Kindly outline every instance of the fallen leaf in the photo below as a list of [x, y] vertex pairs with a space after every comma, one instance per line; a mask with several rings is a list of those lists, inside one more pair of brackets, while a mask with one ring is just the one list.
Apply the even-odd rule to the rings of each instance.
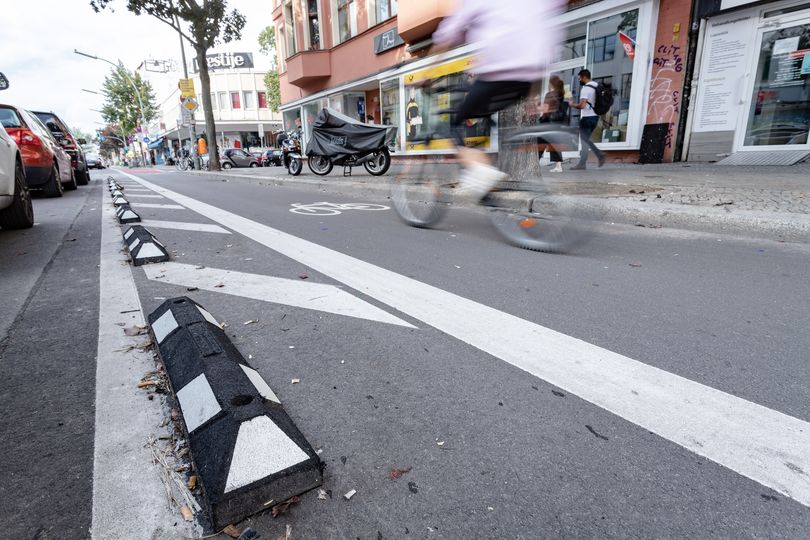
[[180, 509], [180, 511], [183, 517], [186, 521], [192, 521], [193, 519], [193, 514], [192, 512], [187, 505], [183, 505]]
[[171, 411], [170, 415], [172, 420], [175, 421], [179, 418], [179, 413], [178, 409], [173, 408]]
[[292, 496], [287, 500], [272, 507], [272, 514], [274, 518], [287, 512], [291, 506], [300, 502], [300, 498], [297, 496]]
[[304, 280], [308, 279], [308, 275], [304, 274], [299, 274], [299, 276], [298, 277], [303, 280]]
[[141, 380], [137, 385], [138, 388], [144, 388], [150, 386], [156, 386], [157, 382], [153, 380]]
[[392, 481], [400, 478], [406, 474], [411, 471], [412, 467], [408, 467], [403, 469], [395, 468], [392, 469], [389, 474], [389, 477]]
[[356, 490], [353, 489], [343, 495], [346, 500], [350, 500], [356, 493]]
[[220, 283], [214, 286], [216, 288], [221, 288], [225, 287], [224, 283]]
[[232, 538], [237, 538], [241, 535], [241, 531], [238, 528], [231, 524], [225, 527], [222, 532]]
[[642, 267], [642, 265], [641, 263], [633, 262], [628, 264], [630, 265], [629, 266], [636, 268]]
[[321, 489], [318, 490], [318, 494], [317, 496], [319, 500], [327, 500], [327, 494], [325, 490]]
[[197, 482], [197, 475], [193, 475], [188, 479], [187, 486], [189, 490], [193, 490], [196, 488]]

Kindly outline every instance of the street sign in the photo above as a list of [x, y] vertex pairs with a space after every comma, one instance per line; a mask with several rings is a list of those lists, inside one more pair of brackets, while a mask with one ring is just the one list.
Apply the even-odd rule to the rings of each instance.
[[146, 136], [142, 138], [144, 143], [148, 143], [150, 142], [150, 138]]
[[181, 125], [186, 126], [190, 125], [193, 121], [193, 117], [192, 112], [182, 107], [181, 108], [181, 114], [182, 112], [181, 121]]
[[260, 123], [258, 125], [258, 131], [259, 137], [260, 139], [264, 137], [264, 125]]
[[196, 96], [193, 79], [180, 79], [178, 86], [179, 87], [181, 100], [188, 98], [192, 98]]
[[184, 98], [182, 102], [182, 107], [186, 110], [192, 113], [197, 110], [199, 106], [197, 102], [194, 98]]

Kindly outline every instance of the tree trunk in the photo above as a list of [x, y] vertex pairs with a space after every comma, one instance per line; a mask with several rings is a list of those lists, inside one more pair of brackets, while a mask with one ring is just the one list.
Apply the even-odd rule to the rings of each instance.
[[523, 185], [537, 179], [541, 176], [541, 168], [536, 145], [517, 146], [508, 142], [509, 137], [517, 130], [525, 126], [527, 116], [526, 105], [526, 99], [521, 101], [499, 113], [499, 144], [498, 165], [499, 169], [510, 175], [507, 188], [518, 189]]
[[[203, 108], [205, 118], [206, 132], [206, 141], [208, 146], [209, 164], [209, 170], [216, 171], [220, 170], [219, 154], [217, 146], [216, 129], [212, 106], [210, 88], [210, 78], [208, 70], [206, 57], [207, 49], [195, 47], [200, 76]], [[196, 140], [191, 142], [196, 145]]]

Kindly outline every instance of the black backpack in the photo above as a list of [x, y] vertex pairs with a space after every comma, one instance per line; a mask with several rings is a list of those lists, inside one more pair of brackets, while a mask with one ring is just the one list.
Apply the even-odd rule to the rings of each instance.
[[591, 105], [594, 112], [600, 116], [605, 114], [611, 110], [614, 101], [613, 90], [611, 86], [599, 82], [595, 82], [595, 86], [589, 82], [588, 85], [593, 87], [595, 91], [595, 102]]

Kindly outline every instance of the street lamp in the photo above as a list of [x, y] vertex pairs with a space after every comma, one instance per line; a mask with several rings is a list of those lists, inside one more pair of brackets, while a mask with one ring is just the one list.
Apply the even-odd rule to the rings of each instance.
[[[145, 118], [145, 111], [141, 95], [139, 90], [125, 68], [123, 66], [121, 62], [117, 64], [107, 59], [81, 52], [74, 48], [74, 53], [92, 59], [101, 61], [109, 64], [121, 72], [134, 89], [139, 104], [141, 115], [141, 123], [144, 130], [148, 133], [148, 125]], [[144, 153], [142, 149], [141, 154], [142, 161], [144, 166], [147, 166], [145, 151]], [[83, 90], [92, 93], [97, 93], [89, 90]]]

